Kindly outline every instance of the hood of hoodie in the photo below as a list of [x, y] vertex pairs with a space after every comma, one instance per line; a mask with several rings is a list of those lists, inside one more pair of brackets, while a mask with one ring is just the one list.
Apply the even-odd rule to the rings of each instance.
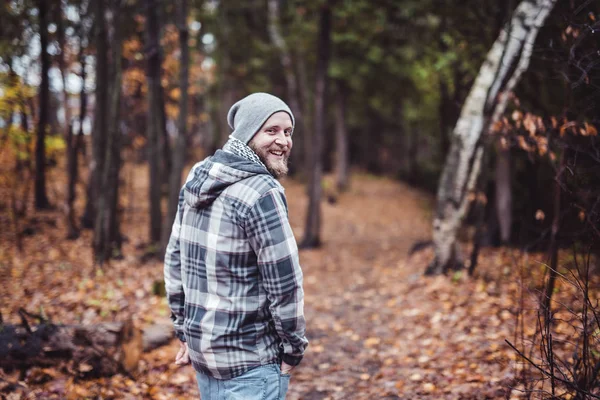
[[256, 175], [266, 174], [271, 175], [262, 165], [237, 155], [219, 149], [214, 155], [195, 165], [188, 177], [184, 189], [184, 199], [191, 207], [198, 208], [203, 208], [208, 206], [227, 188], [233, 184]]

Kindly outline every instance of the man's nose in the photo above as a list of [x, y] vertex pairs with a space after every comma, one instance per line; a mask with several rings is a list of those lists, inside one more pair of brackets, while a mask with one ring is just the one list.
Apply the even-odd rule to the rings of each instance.
[[275, 139], [275, 143], [280, 146], [289, 146], [288, 139], [283, 132], [281, 132], [277, 134]]

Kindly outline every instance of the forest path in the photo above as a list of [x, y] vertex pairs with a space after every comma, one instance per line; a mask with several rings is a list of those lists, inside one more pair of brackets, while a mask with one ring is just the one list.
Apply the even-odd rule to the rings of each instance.
[[[339, 196], [335, 205], [323, 200], [322, 248], [301, 251], [300, 257], [305, 279], [307, 333], [310, 343], [304, 360], [293, 374], [288, 400], [363, 399], [467, 399], [504, 398], [503, 391], [511, 383], [513, 353], [503, 341], [514, 337], [515, 279], [505, 272], [510, 262], [495, 252], [482, 251], [477, 279], [455, 276], [425, 277], [421, 274], [432, 256], [430, 247], [409, 257], [408, 252], [415, 241], [430, 239], [432, 197], [396, 181], [364, 175], [353, 175], [351, 190]], [[66, 229], [60, 210], [37, 212], [25, 223], [35, 232], [23, 238], [24, 252], [18, 253], [10, 241], [0, 242], [0, 254], [13, 255], [6, 263], [0, 256], [0, 268], [6, 269], [11, 285], [0, 285], [0, 308], [5, 322], [19, 324], [18, 307], [34, 312], [41, 310], [58, 322], [90, 324], [132, 318], [138, 327], [167, 322], [169, 313], [166, 299], [154, 293], [163, 276], [162, 260], [146, 258], [148, 221], [147, 199], [137, 194], [147, 193], [147, 171], [143, 166], [129, 165], [125, 171], [123, 231], [128, 238], [123, 247], [124, 258], [112, 261], [102, 271], [93, 265], [91, 249], [92, 232], [86, 230], [77, 241], [65, 241]], [[28, 371], [25, 387], [18, 382], [18, 371], [5, 375], [0, 372], [0, 399], [6, 385], [13, 385], [30, 398], [59, 399], [69, 398], [144, 399], [167, 400], [197, 398], [198, 392], [193, 369], [188, 366], [178, 367], [173, 362], [178, 346], [176, 339], [171, 344], [144, 354], [134, 381], [121, 374], [108, 378], [75, 380], [68, 371], [39, 368]], [[292, 227], [298, 240], [302, 238], [307, 202], [304, 185], [292, 180], [285, 180], [286, 190]], [[61, 180], [50, 180], [56, 199], [65, 186]], [[77, 209], [83, 210], [85, 196], [81, 192]]]
[[[340, 399], [491, 398], [502, 397], [499, 383], [505, 376], [495, 361], [503, 356], [496, 352], [504, 333], [493, 328], [485, 330], [477, 327], [500, 327], [502, 318], [508, 319], [509, 315], [486, 315], [486, 306], [478, 310], [476, 298], [488, 298], [487, 293], [474, 285], [455, 285], [449, 277], [424, 278], [422, 274], [431, 251], [409, 258], [408, 251], [416, 241], [430, 239], [432, 198], [404, 184], [384, 179], [362, 175], [354, 177], [351, 190], [340, 196], [335, 204], [323, 203], [323, 245], [319, 250], [301, 250], [301, 261], [305, 278], [306, 314], [310, 344], [304, 361], [295, 372], [288, 399]], [[294, 182], [285, 182], [291, 221], [297, 239], [301, 241], [307, 202], [304, 187]], [[468, 323], [468, 315], [482, 319], [473, 324]]]

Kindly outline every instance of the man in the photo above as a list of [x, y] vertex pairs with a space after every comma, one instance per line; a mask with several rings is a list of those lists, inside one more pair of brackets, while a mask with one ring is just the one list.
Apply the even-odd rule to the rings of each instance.
[[307, 345], [303, 307], [302, 271], [300, 267], [297, 246], [288, 220], [287, 205], [283, 188], [276, 179], [287, 174], [287, 162], [292, 146], [294, 118], [288, 106], [277, 97], [264, 93], [255, 93], [244, 98], [230, 108], [227, 119], [233, 131], [223, 149], [193, 167], [180, 193], [178, 210], [165, 256], [164, 274], [168, 300], [177, 335], [182, 343], [175, 363], [184, 365], [190, 361], [195, 368], [202, 400], [241, 399], [285, 399], [292, 369], [300, 363]]

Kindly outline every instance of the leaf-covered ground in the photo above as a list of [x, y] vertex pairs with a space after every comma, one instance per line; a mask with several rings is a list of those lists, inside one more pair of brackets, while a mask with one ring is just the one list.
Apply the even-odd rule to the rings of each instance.
[[[432, 256], [430, 247], [409, 256], [408, 251], [416, 241], [429, 239], [432, 201], [430, 197], [399, 182], [355, 174], [350, 192], [338, 196], [336, 203], [323, 202], [323, 246], [317, 250], [303, 250], [300, 255], [305, 277], [306, 313], [310, 345], [303, 363], [294, 373], [288, 399], [484, 399], [505, 398], [514, 377], [514, 354], [503, 341], [514, 339], [519, 286], [514, 253], [506, 249], [484, 250], [475, 280], [459, 274], [441, 277], [423, 277], [422, 272]], [[20, 306], [32, 312], [42, 312], [57, 323], [89, 323], [126, 320], [131, 315], [138, 328], [167, 319], [168, 311], [165, 299], [152, 293], [156, 281], [162, 280], [162, 263], [156, 260], [144, 261], [147, 237], [146, 171], [142, 168], [128, 165], [124, 172], [126, 184], [123, 188], [124, 232], [128, 240], [124, 246], [124, 259], [113, 261], [101, 270], [93, 267], [90, 247], [91, 233], [86, 231], [77, 241], [66, 241], [63, 218], [59, 210], [31, 213], [21, 227], [32, 233], [24, 238], [23, 253], [16, 252], [10, 218], [4, 209], [0, 215], [2, 225], [0, 254], [1, 310], [5, 323], [19, 323], [17, 311]], [[173, 365], [177, 342], [144, 354], [136, 380], [121, 375], [95, 380], [78, 380], [65, 370], [33, 368], [24, 381], [17, 381], [18, 374], [0, 373], [0, 396], [12, 399], [69, 399], [92, 398], [115, 399], [185, 399], [199, 397], [192, 368]], [[304, 185], [287, 179], [286, 186], [292, 225], [297, 237], [301, 239], [307, 202]], [[51, 180], [50, 194], [59, 199], [64, 183]], [[83, 193], [79, 193], [79, 207], [83, 207]]]

